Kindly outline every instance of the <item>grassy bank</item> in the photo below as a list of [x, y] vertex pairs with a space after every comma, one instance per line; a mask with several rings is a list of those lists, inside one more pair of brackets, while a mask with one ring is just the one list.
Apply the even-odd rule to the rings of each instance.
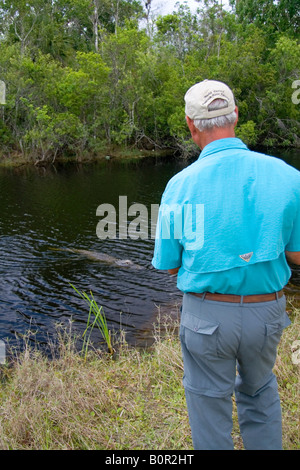
[[0, 168], [2, 167], [11, 168], [23, 166], [48, 166], [54, 164], [79, 163], [89, 163], [115, 161], [125, 164], [139, 162], [147, 158], [168, 157], [172, 157], [176, 153], [174, 149], [143, 150], [133, 147], [134, 148], [118, 147], [104, 149], [101, 153], [93, 154], [86, 153], [70, 155], [61, 155], [55, 158], [55, 160], [51, 159], [41, 160], [30, 155], [24, 157], [22, 154], [18, 153], [5, 154], [0, 152]]
[[[176, 326], [166, 324], [155, 328], [155, 341], [151, 349], [143, 350], [128, 347], [124, 340], [120, 343], [117, 354], [113, 358], [105, 353], [91, 351], [86, 358], [75, 350], [71, 335], [62, 335], [59, 358], [51, 361], [39, 353], [28, 348], [18, 357], [10, 368], [1, 367], [0, 410], [0, 449], [104, 449], [160, 449], [177, 450], [192, 449], [190, 434], [182, 382], [182, 361]], [[292, 324], [286, 331], [281, 343], [275, 369], [278, 377], [283, 411], [284, 450], [292, 450], [299, 448], [299, 366], [292, 359], [292, 344], [299, 338], [300, 310], [290, 305]], [[233, 435], [236, 449], [243, 449], [238, 428], [235, 406]]]

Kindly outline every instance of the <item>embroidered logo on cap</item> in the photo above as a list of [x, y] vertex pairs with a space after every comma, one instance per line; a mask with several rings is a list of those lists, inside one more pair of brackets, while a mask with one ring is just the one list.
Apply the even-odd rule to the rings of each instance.
[[241, 259], [242, 259], [247, 262], [249, 262], [251, 259], [253, 255], [253, 252], [249, 252], [251, 253], [242, 254], [244, 255], [239, 255]]

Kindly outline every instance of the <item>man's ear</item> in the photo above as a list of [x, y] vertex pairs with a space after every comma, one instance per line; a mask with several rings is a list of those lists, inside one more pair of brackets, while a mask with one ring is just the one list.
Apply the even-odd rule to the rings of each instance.
[[201, 148], [200, 139], [200, 133], [199, 131], [194, 124], [194, 121], [187, 116], [186, 117], [187, 125], [188, 125], [191, 135], [193, 141]]
[[196, 128], [195, 127], [193, 120], [191, 119], [187, 116], [186, 117], [187, 124], [190, 130], [191, 134], [193, 134], [194, 133]]
[[234, 128], [236, 126], [239, 118], [239, 113], [238, 108], [236, 105], [235, 110], [237, 116], [236, 120], [234, 124]]
[[198, 142], [198, 129], [195, 127], [194, 122], [192, 119], [187, 116], [186, 117], [187, 125], [188, 125], [191, 135], [192, 138], [195, 142], [195, 138]]

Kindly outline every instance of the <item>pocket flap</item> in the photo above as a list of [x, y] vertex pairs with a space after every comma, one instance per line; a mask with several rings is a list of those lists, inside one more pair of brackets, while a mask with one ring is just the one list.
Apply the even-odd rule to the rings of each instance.
[[286, 328], [291, 325], [291, 321], [287, 313], [285, 313], [285, 315], [284, 328]]
[[181, 322], [182, 325], [187, 328], [197, 333], [199, 333], [207, 335], [212, 335], [215, 331], [218, 328], [219, 324], [207, 321], [199, 318], [192, 314], [188, 312], [185, 312], [182, 317]]
[[276, 322], [270, 323], [265, 325], [266, 329], [266, 336], [269, 336], [283, 330], [284, 328], [288, 327], [291, 323], [291, 321], [286, 313], [285, 314], [282, 319], [281, 318], [279, 322], [278, 319]]
[[265, 324], [266, 334], [266, 336], [269, 336], [277, 333], [277, 332], [282, 330], [282, 326], [281, 323], [276, 322], [276, 323]]

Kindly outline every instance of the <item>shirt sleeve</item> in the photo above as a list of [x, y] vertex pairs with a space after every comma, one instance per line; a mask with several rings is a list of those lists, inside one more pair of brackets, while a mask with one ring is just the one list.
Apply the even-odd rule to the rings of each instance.
[[160, 207], [157, 222], [154, 255], [152, 260], [152, 264], [156, 269], [167, 270], [177, 268], [181, 266], [182, 246], [180, 242], [182, 222], [182, 211], [180, 207], [170, 207], [166, 204], [162, 203]]

